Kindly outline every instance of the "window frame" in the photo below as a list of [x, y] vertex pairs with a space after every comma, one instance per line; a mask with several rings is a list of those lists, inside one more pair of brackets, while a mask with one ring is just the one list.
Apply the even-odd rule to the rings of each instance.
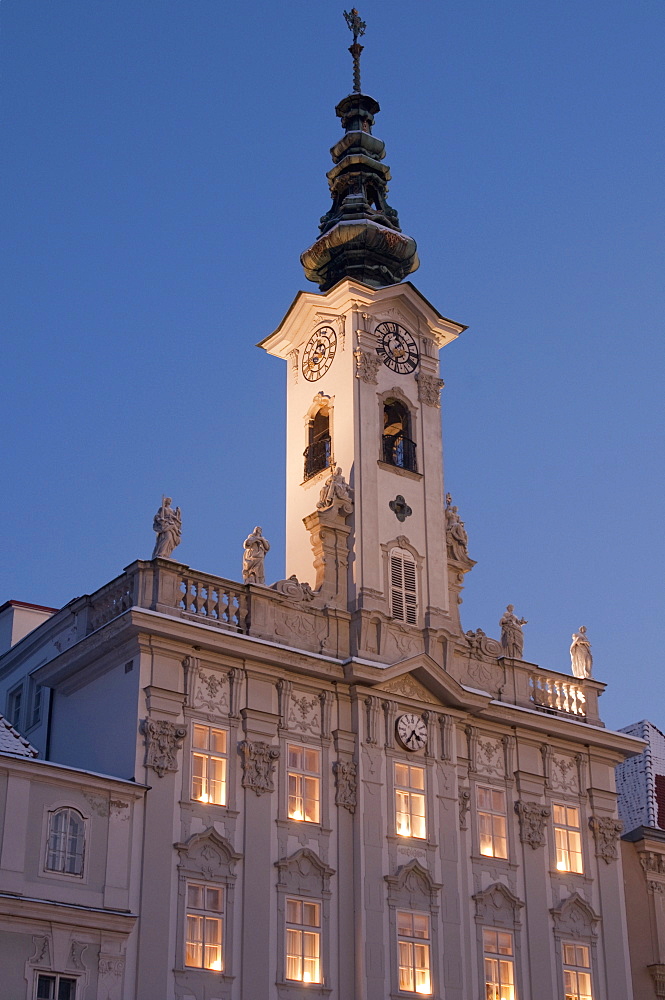
[[[396, 908], [395, 917], [397, 948], [397, 979], [398, 991], [402, 994], [416, 996], [433, 996], [432, 981], [433, 977], [432, 962], [432, 916], [430, 912], [425, 910], [414, 910], [403, 908]], [[417, 989], [418, 984], [416, 980], [419, 969], [427, 971], [429, 988], [426, 992]], [[427, 922], [427, 935], [422, 937], [415, 934], [415, 917], [424, 918]], [[426, 950], [427, 960], [427, 966], [418, 966], [415, 957], [416, 947], [422, 947]], [[411, 920], [413, 933], [409, 935], [400, 930], [400, 916], [408, 916]], [[410, 970], [413, 988], [402, 986], [402, 968]], [[406, 945], [412, 954], [407, 967], [402, 961], [402, 945]]]
[[[20, 733], [23, 728], [23, 716], [25, 709], [25, 683], [22, 681], [15, 685], [7, 692], [6, 703], [5, 717], [12, 727]], [[16, 702], [18, 702], [18, 710], [16, 707]]]
[[35, 970], [34, 980], [33, 995], [34, 1000], [40, 1000], [38, 991], [40, 978], [43, 977], [54, 981], [54, 985], [53, 1000], [57, 1000], [60, 982], [62, 980], [68, 980], [72, 982], [74, 986], [74, 992], [69, 1000], [77, 1000], [79, 992], [78, 987], [81, 981], [81, 977], [73, 974], [71, 972], [63, 973], [52, 972], [48, 970]]
[[[309, 744], [286, 740], [286, 779], [285, 783], [286, 797], [286, 816], [289, 821], [321, 826], [322, 805], [322, 771], [323, 755], [321, 747], [314, 747]], [[308, 781], [313, 783], [316, 791], [316, 818], [307, 819], [307, 800], [312, 797], [306, 795], [305, 791]], [[302, 816], [297, 816], [291, 812], [291, 798], [302, 798]], [[306, 756], [308, 752], [316, 755], [318, 764], [317, 770], [311, 770], [306, 767]], [[297, 753], [301, 753], [303, 760], [302, 766], [291, 765], [290, 758], [292, 750]], [[295, 787], [300, 784], [301, 794], [292, 791], [291, 777], [302, 780], [294, 782]]]
[[[570, 804], [564, 801], [551, 801], [552, 822], [553, 868], [557, 875], [585, 875], [584, 842], [582, 836], [582, 811], [579, 803]], [[560, 850], [568, 854], [569, 858], [573, 855], [579, 855], [579, 870], [568, 867], [560, 867], [559, 854]], [[577, 814], [577, 825], [568, 824], [568, 810], [575, 810]], [[566, 822], [557, 822], [555, 818], [557, 809], [564, 809]], [[570, 843], [571, 835], [576, 836], [578, 841], [579, 851], [571, 851]], [[560, 849], [559, 840], [565, 837], [566, 847]]]
[[[576, 941], [561, 939], [561, 964], [564, 993], [566, 997], [570, 997], [574, 1000], [594, 1000], [594, 979], [592, 966], [593, 962], [592, 949], [590, 943], [586, 941]], [[584, 966], [571, 963], [566, 961], [566, 948], [583, 949], [587, 952], [588, 964]], [[588, 976], [589, 984], [589, 992], [581, 994], [579, 990], [579, 974]], [[572, 973], [576, 980], [576, 992], [568, 991], [566, 981], [567, 973]]]
[[[497, 1000], [502, 993], [504, 986], [511, 986], [513, 996], [508, 1000], [517, 1000], [515, 935], [512, 930], [498, 926], [494, 927], [482, 926], [481, 932], [483, 963], [483, 972], [485, 984], [485, 994], [489, 1000]], [[499, 952], [498, 937], [503, 934], [510, 938], [511, 951], [509, 955]], [[497, 982], [488, 982], [487, 967], [487, 961], [495, 962], [497, 966], [497, 976], [493, 977]], [[501, 974], [501, 963], [510, 965], [511, 970], [512, 982], [503, 983], [503, 978]], [[497, 952], [488, 949], [486, 935], [495, 935], [497, 939]], [[488, 988], [497, 985], [500, 991], [495, 998], [488, 992]]]
[[[406, 625], [417, 626], [419, 619], [418, 563], [414, 555], [407, 549], [402, 546], [396, 545], [388, 551], [388, 591], [390, 615], [393, 620]], [[412, 573], [413, 587], [407, 585], [407, 564], [409, 568], [409, 574]], [[401, 583], [397, 586], [395, 570], [399, 564]], [[397, 596], [399, 603], [394, 603]]]
[[[284, 974], [284, 982], [291, 985], [298, 984], [307, 986], [320, 987], [324, 986], [323, 925], [323, 900], [312, 897], [307, 897], [287, 892], [284, 899], [284, 947], [283, 952]], [[304, 906], [315, 906], [317, 911], [318, 924], [310, 924], [289, 920], [289, 903], [301, 906], [304, 918]], [[297, 955], [293, 955], [301, 964], [301, 978], [288, 977], [290, 955], [289, 954], [290, 933], [300, 935], [300, 946]], [[319, 979], [305, 979], [304, 963], [308, 959], [317, 961]], [[305, 956], [304, 937], [307, 933], [317, 940], [317, 956]]]
[[[190, 727], [189, 784], [189, 801], [207, 806], [213, 806], [219, 808], [228, 808], [230, 784], [229, 776], [230, 766], [230, 757], [229, 750], [231, 733], [228, 727], [208, 721], [192, 719]], [[219, 780], [222, 787], [223, 802], [210, 802], [209, 793], [203, 790], [208, 785], [215, 780]], [[210, 744], [213, 731], [224, 735], [224, 751], [210, 750]], [[207, 748], [195, 746], [195, 734], [197, 728], [208, 730], [207, 743]], [[210, 778], [210, 760], [221, 761], [223, 777], [220, 779]], [[208, 798], [196, 797], [194, 793], [194, 785], [196, 780], [201, 780], [202, 786], [202, 795], [208, 795]], [[203, 774], [197, 776], [195, 764], [196, 757], [204, 761]]]
[[[44, 841], [44, 847], [43, 874], [49, 876], [84, 879], [87, 873], [86, 856], [89, 848], [88, 841], [88, 825], [87, 818], [74, 806], [68, 803], [61, 805], [57, 805], [46, 810], [46, 827]], [[53, 829], [53, 824], [55, 817], [64, 813], [75, 814], [81, 822], [81, 851], [73, 856], [80, 857], [80, 871], [67, 871], [65, 867], [68, 854], [67, 843], [70, 837], [69, 827], [68, 823], [66, 832], [57, 834]], [[53, 868], [49, 866], [49, 855], [56, 852], [56, 848], [51, 848], [51, 837], [59, 836], [63, 841], [63, 845], [57, 848], [58, 852], [63, 858], [63, 867]]]
[[[393, 835], [402, 840], [416, 840], [427, 843], [429, 826], [427, 812], [427, 768], [425, 764], [416, 763], [401, 758], [393, 758], [392, 774], [394, 815]], [[423, 781], [422, 788], [410, 783], [412, 769], [422, 773]], [[413, 833], [414, 817], [422, 819], [424, 831], [422, 836]], [[399, 815], [408, 816], [409, 833], [400, 832], [399, 825]], [[408, 783], [399, 782], [397, 770], [399, 767], [408, 768]], [[422, 813], [414, 813], [412, 807], [414, 798], [422, 800]], [[399, 795], [408, 795], [408, 809], [399, 808]]]
[[[189, 971], [222, 973], [226, 971], [225, 945], [227, 892], [226, 887], [220, 883], [209, 883], [204, 880], [187, 877], [185, 887], [184, 927], [183, 940], [183, 968]], [[195, 945], [201, 948], [201, 964], [188, 963], [188, 950], [190, 943], [189, 924], [190, 918], [203, 920], [203, 932], [200, 943]], [[190, 887], [203, 890], [204, 895], [203, 900], [205, 904], [207, 892], [219, 892], [221, 896], [221, 904], [219, 910], [213, 909], [206, 906], [198, 907], [190, 905], [189, 898]], [[206, 948], [215, 946], [219, 948], [219, 968], [205, 965]], [[219, 924], [219, 943], [208, 944], [207, 927], [209, 923]]]
[[[478, 854], [479, 858], [503, 861], [510, 861], [510, 845], [507, 803], [507, 793], [505, 787], [499, 787], [491, 784], [477, 783], [475, 787], [475, 828]], [[489, 792], [493, 795], [498, 794], [502, 796], [504, 807], [502, 811], [494, 808], [480, 808], [480, 792]], [[491, 854], [483, 851], [482, 846], [481, 816], [490, 818], [491, 830], [489, 834], [491, 838], [493, 850]], [[505, 843], [505, 855], [497, 854], [495, 850], [495, 839], [502, 839]], [[495, 832], [494, 817], [503, 819], [503, 837]]]

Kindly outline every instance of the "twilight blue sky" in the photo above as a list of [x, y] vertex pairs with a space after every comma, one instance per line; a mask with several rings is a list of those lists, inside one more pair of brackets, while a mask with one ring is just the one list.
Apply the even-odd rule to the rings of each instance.
[[[254, 344], [274, 329], [305, 280], [298, 259], [328, 207], [329, 148], [341, 134], [333, 106], [351, 87], [349, 36], [338, 0], [230, 3], [223, 0], [5, 0], [0, 6], [2, 121], [2, 363], [0, 367], [3, 491], [0, 603], [10, 598], [57, 606], [104, 583], [153, 547], [152, 516], [164, 491], [183, 509], [184, 539], [177, 556], [199, 570], [239, 579], [243, 538], [258, 522], [273, 545], [266, 569], [271, 580], [283, 575], [285, 371]], [[438, 308], [470, 329], [443, 353], [446, 483], [465, 520], [477, 565], [466, 581], [463, 626], [498, 635], [497, 621], [508, 601], [527, 619], [525, 657], [548, 668], [568, 670], [570, 633], [586, 623], [593, 643], [596, 676], [610, 685], [600, 704], [607, 724], [617, 727], [646, 716], [663, 727], [663, 356], [665, 4], [660, 0], [364, 0], [363, 89], [382, 103], [374, 132], [385, 141], [393, 177], [390, 198], [407, 233], [417, 238], [422, 264], [413, 281]]]

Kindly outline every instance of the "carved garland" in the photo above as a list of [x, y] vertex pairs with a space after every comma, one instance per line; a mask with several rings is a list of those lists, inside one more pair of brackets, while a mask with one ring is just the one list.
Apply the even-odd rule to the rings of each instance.
[[336, 788], [336, 805], [344, 807], [354, 814], [357, 804], [357, 765], [353, 762], [347, 762], [337, 761], [333, 763], [333, 771], [335, 776]]

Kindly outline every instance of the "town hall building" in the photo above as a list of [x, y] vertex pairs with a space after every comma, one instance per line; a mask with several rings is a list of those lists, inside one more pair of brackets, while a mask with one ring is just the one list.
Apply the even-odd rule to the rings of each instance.
[[0, 612], [0, 709], [7, 716], [0, 735], [0, 993], [15, 1000], [405, 1000], [417, 996], [455, 1000], [631, 1000], [632, 990], [625, 921], [614, 767], [644, 747], [640, 738], [604, 728], [598, 708], [604, 684], [590, 676], [573, 676], [562, 662], [541, 667], [523, 658], [522, 619], [508, 606], [497, 639], [462, 627], [459, 610], [465, 576], [473, 567], [464, 524], [444, 486], [439, 354], [466, 328], [438, 311], [409, 279], [418, 266], [417, 250], [388, 201], [384, 143], [373, 133], [379, 104], [359, 89], [360, 20], [352, 11], [354, 90], [335, 108], [344, 133], [332, 148], [331, 207], [301, 263], [318, 290], [298, 293], [285, 317], [260, 345], [286, 373], [286, 570], [282, 581], [264, 582], [265, 541], [259, 527], [246, 540], [244, 580], [230, 581], [178, 562], [179, 514], [165, 499], [155, 523], [159, 538], [154, 559], [135, 561], [98, 590], [54, 611], [10, 601]]

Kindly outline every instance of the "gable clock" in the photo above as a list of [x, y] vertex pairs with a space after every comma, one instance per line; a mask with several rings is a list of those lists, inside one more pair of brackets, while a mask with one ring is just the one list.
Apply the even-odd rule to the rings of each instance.
[[407, 751], [415, 751], [423, 749], [426, 745], [428, 740], [427, 727], [425, 722], [422, 716], [412, 713], [405, 713], [398, 717], [396, 721], [396, 734], [399, 742]]
[[334, 359], [337, 343], [336, 333], [332, 327], [324, 326], [311, 336], [305, 347], [302, 360], [302, 371], [305, 378], [309, 381], [315, 381], [319, 379], [328, 371]]
[[376, 328], [375, 333], [379, 340], [376, 349], [378, 356], [388, 368], [399, 374], [408, 374], [415, 371], [420, 359], [417, 345], [412, 335], [403, 327], [399, 324], [391, 321], [387, 321], [379, 324]]

